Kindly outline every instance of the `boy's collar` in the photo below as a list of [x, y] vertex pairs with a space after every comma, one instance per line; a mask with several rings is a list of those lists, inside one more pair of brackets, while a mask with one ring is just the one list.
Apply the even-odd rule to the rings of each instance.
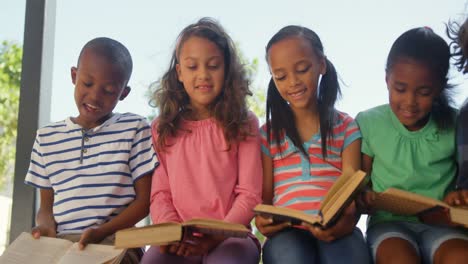
[[[99, 131], [100, 130], [104, 127], [106, 127], [114, 123], [119, 119], [121, 115], [118, 113], [113, 113], [113, 115], [103, 123], [101, 125], [85, 130], [88, 132], [94, 133]], [[73, 122], [72, 117], [70, 117], [65, 120], [67, 127], [72, 128], [72, 129], [75, 128], [82, 129], [82, 126]]]

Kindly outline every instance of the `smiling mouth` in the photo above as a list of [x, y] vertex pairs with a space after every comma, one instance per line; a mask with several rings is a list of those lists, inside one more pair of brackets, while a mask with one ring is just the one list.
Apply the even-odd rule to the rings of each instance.
[[208, 91], [212, 90], [213, 86], [209, 85], [199, 85], [195, 87], [197, 89], [203, 91]]
[[412, 111], [402, 110], [400, 111], [403, 116], [409, 118], [415, 117], [417, 114], [417, 112], [416, 111]]
[[96, 106], [86, 103], [83, 104], [86, 110], [90, 112], [96, 112], [100, 110], [100, 108]]
[[301, 97], [304, 93], [305, 95], [306, 89], [303, 89], [298, 91], [293, 92], [289, 92], [288, 95], [292, 98], [294, 99], [295, 98]]

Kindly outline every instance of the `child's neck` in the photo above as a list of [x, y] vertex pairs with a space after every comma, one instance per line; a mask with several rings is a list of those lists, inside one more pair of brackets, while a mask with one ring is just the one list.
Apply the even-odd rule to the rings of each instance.
[[206, 110], [206, 111], [193, 110], [188, 112], [187, 111], [184, 115], [184, 118], [188, 120], [197, 121], [207, 119], [212, 117], [212, 115], [211, 111]]
[[320, 122], [320, 118], [318, 112], [314, 111], [313, 111], [309, 110], [304, 110], [294, 111], [295, 119], [295, 124], [300, 137], [302, 142], [305, 142], [310, 140], [312, 136], [318, 132], [319, 130]]

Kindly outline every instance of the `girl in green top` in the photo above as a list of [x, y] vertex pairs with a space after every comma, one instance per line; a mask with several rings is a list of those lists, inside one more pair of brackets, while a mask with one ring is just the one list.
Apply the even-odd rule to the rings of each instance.
[[[455, 111], [450, 105], [448, 75], [450, 52], [447, 43], [428, 27], [410, 29], [400, 36], [393, 45], [387, 58], [386, 73], [386, 81], [389, 94], [389, 104], [376, 107], [361, 113], [356, 118], [362, 134], [363, 169], [371, 176], [372, 190], [378, 192], [394, 187], [442, 200], [447, 193], [452, 190], [456, 173], [455, 144]], [[407, 217], [378, 211], [371, 215], [367, 232], [367, 239], [376, 263], [462, 263], [468, 259], [468, 238], [466, 231], [450, 227], [432, 226], [422, 223], [416, 217]]]

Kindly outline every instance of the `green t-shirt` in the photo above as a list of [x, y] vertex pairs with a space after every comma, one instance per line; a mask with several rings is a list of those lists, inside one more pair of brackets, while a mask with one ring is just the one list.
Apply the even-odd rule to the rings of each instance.
[[[362, 145], [361, 152], [373, 158], [371, 179], [373, 191], [381, 192], [391, 187], [398, 188], [441, 200], [447, 192], [453, 189], [456, 172], [455, 128], [440, 131], [432, 119], [421, 129], [417, 131], [409, 131], [400, 123], [388, 104], [359, 113], [356, 119], [362, 134]], [[394, 215], [387, 212], [379, 211], [370, 217], [369, 226], [378, 222], [398, 220], [413, 221], [418, 221], [417, 218]]]

